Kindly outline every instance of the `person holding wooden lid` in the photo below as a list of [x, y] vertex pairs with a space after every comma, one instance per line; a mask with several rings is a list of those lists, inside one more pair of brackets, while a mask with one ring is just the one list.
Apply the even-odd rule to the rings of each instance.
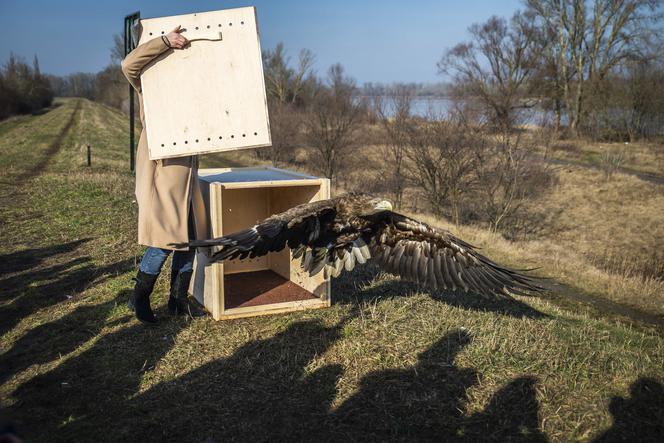
[[198, 160], [196, 156], [190, 156], [150, 161], [147, 143], [140, 75], [158, 56], [172, 51], [185, 49], [189, 42], [182, 34], [183, 29], [179, 26], [167, 34], [157, 37], [135, 48], [122, 62], [122, 71], [138, 94], [142, 127], [137, 150], [135, 195], [138, 203], [138, 243], [149, 247], [142, 259], [136, 278], [136, 284], [128, 304], [140, 321], [154, 324], [157, 320], [150, 306], [150, 297], [156, 281], [167, 258], [173, 252], [170, 295], [167, 309], [172, 315], [183, 314], [193, 317], [207, 315], [187, 294], [193, 271], [194, 249], [175, 249], [168, 244], [186, 242], [194, 238], [207, 238], [207, 231], [205, 211], [198, 180]]

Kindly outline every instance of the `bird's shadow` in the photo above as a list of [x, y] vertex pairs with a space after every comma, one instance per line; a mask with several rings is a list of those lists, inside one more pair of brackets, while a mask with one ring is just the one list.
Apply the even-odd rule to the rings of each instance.
[[409, 296], [418, 293], [426, 294], [433, 299], [454, 307], [478, 311], [491, 312], [518, 318], [544, 319], [550, 316], [516, 299], [481, 296], [470, 292], [434, 290], [417, 284], [401, 280], [397, 277], [383, 272], [378, 266], [371, 264], [356, 266], [353, 271], [344, 273], [332, 282], [335, 302], [343, 304], [355, 304], [358, 300], [365, 301], [371, 301], [381, 298], [389, 298]]

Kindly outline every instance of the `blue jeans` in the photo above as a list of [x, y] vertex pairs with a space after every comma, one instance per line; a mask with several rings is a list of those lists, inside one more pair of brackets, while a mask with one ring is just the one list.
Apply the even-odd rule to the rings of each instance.
[[[174, 251], [153, 247], [148, 247], [141, 261], [139, 269], [144, 273], [158, 276], [168, 256]], [[171, 275], [171, 285], [179, 273], [184, 272], [192, 271], [195, 249], [187, 251], [175, 251], [173, 257]]]

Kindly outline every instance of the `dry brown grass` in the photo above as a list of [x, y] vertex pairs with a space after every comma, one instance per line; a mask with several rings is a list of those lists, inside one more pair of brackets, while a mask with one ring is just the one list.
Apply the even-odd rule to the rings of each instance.
[[[494, 235], [481, 227], [462, 226], [457, 229], [463, 237], [469, 236], [489, 251], [494, 250], [513, 262], [526, 261], [530, 267], [541, 267], [541, 274], [561, 281], [583, 292], [660, 316], [664, 314], [664, 209], [664, 185], [643, 180], [631, 174], [616, 172], [608, 182], [602, 171], [596, 168], [578, 165], [558, 166], [552, 167], [556, 178], [553, 186], [538, 199], [528, 202], [516, 224], [506, 227], [511, 241], [506, 241], [499, 235]], [[382, 171], [390, 165], [384, 165], [380, 145], [367, 145], [358, 150], [353, 162], [337, 185], [338, 191], [357, 189], [384, 192], [381, 186]], [[629, 157], [628, 167], [655, 161], [663, 154], [662, 145], [639, 143], [630, 145], [634, 158]], [[421, 220], [427, 211], [427, 203], [418, 189], [411, 187], [406, 190], [406, 210]], [[580, 142], [565, 142], [573, 145], [575, 150], [587, 146]], [[593, 152], [599, 145], [589, 144], [588, 151]], [[440, 223], [436, 218], [427, 217], [433, 224]]]
[[552, 142], [549, 152], [553, 158], [592, 165], [599, 165], [602, 155], [608, 151], [616, 151], [624, 153], [625, 159], [623, 166], [628, 170], [660, 176], [664, 176], [664, 144], [663, 140], [632, 142], [634, 143], [598, 142], [583, 139], [579, 140], [565, 140]]

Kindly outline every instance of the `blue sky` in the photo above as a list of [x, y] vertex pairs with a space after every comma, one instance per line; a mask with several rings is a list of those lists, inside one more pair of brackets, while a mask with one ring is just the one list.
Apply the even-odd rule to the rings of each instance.
[[110, 62], [109, 49], [112, 45], [112, 34], [121, 32], [125, 14], [140, 10], [142, 17], [154, 17], [253, 5], [257, 7], [262, 47], [271, 48], [283, 41], [291, 56], [295, 57], [300, 48], [309, 48], [316, 56], [316, 70], [321, 74], [333, 63], [340, 62], [358, 82], [435, 82], [443, 80], [436, 72], [436, 63], [445, 50], [467, 37], [466, 30], [470, 24], [485, 20], [492, 15], [508, 16], [521, 7], [521, 0], [468, 0], [462, 1], [440, 0], [415, 0], [410, 2], [393, 0], [321, 1], [303, 0], [204, 1], [142, 0], [86, 1], [0, 0], [0, 23], [4, 36], [0, 41], [0, 62], [4, 63], [11, 51], [30, 60], [36, 53], [44, 72], [61, 75], [79, 71], [96, 73]]

